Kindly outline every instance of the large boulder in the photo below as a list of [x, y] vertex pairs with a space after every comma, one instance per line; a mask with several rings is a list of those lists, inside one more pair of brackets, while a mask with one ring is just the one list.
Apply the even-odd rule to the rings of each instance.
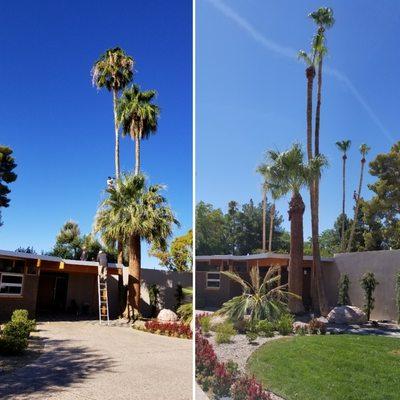
[[161, 322], [174, 322], [178, 321], [178, 317], [176, 313], [169, 309], [162, 309], [159, 313], [157, 317], [157, 320]]
[[367, 322], [367, 318], [366, 313], [357, 307], [353, 306], [338, 306], [331, 310], [327, 317], [329, 323], [338, 324], [345, 324], [349, 325], [356, 324], [362, 324]]

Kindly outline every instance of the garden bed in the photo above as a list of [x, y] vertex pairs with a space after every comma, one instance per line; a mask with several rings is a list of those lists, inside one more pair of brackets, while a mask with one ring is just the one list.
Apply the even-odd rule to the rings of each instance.
[[150, 333], [162, 335], [172, 337], [186, 339], [192, 339], [192, 331], [190, 325], [187, 325], [180, 322], [162, 322], [155, 320], [148, 321], [137, 321], [133, 324], [133, 328], [142, 331]]

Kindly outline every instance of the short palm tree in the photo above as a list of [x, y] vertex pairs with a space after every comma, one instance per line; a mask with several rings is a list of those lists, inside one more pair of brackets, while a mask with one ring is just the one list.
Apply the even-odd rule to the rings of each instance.
[[94, 227], [95, 232], [100, 232], [103, 242], [109, 244], [121, 239], [128, 245], [129, 265], [128, 295], [125, 316], [130, 319], [134, 314], [140, 311], [141, 248], [141, 240], [144, 240], [165, 251], [167, 246], [167, 239], [171, 236], [173, 224], [178, 224], [171, 209], [167, 204], [165, 198], [159, 193], [163, 188], [160, 184], [147, 187], [144, 175], [138, 175], [124, 175], [116, 181], [114, 186], [107, 189], [108, 195], [102, 203], [96, 215]]
[[146, 139], [153, 133], [157, 131], [160, 109], [153, 101], [156, 95], [156, 90], [141, 91], [138, 85], [133, 85], [132, 87], [125, 89], [118, 103], [117, 114], [118, 121], [122, 127], [122, 132], [124, 136], [129, 134], [135, 142], [135, 175], [139, 174], [140, 170], [140, 143], [142, 139]]
[[347, 247], [347, 252], [351, 251], [357, 222], [360, 205], [361, 194], [363, 179], [364, 172], [366, 160], [366, 156], [370, 150], [370, 147], [366, 144], [362, 144], [359, 149], [361, 154], [361, 166], [359, 184], [357, 194], [355, 199], [356, 203], [354, 209], [354, 216], [351, 228], [349, 240]]
[[346, 188], [346, 168], [347, 152], [351, 145], [351, 140], [343, 140], [341, 141], [337, 141], [336, 144], [337, 148], [342, 152], [342, 200], [341, 231], [341, 250], [344, 251], [345, 247], [345, 224], [346, 214], [345, 210]]
[[119, 47], [107, 49], [94, 64], [91, 72], [93, 85], [97, 87], [98, 89], [105, 88], [112, 93], [113, 97], [114, 123], [115, 135], [115, 170], [116, 178], [118, 179], [120, 175], [119, 137], [119, 128], [117, 120], [117, 105], [118, 93], [122, 90], [132, 81], [133, 75], [134, 60]]
[[[290, 241], [289, 284], [289, 291], [300, 297], [302, 293], [303, 267], [304, 244], [303, 231], [303, 217], [305, 206], [301, 194], [301, 189], [310, 186], [315, 179], [320, 175], [322, 169], [327, 163], [325, 158], [321, 155], [312, 158], [309, 162], [305, 162], [303, 150], [299, 144], [295, 144], [288, 150], [281, 153], [274, 151], [267, 152], [267, 166], [265, 173], [273, 191], [281, 197], [291, 192], [291, 199], [289, 205], [289, 219], [291, 224]], [[290, 298], [290, 307], [293, 312], [298, 313], [303, 311], [303, 306], [301, 301], [297, 298]]]
[[193, 300], [192, 302], [193, 294], [193, 288], [189, 287], [185, 288], [181, 288], [184, 296], [184, 304], [180, 305], [177, 310], [178, 315], [181, 317], [182, 322], [188, 325], [190, 325], [192, 321], [193, 317]]
[[242, 294], [231, 299], [224, 303], [218, 314], [225, 315], [233, 321], [241, 321], [248, 315], [251, 323], [266, 319], [272, 321], [277, 319], [284, 313], [288, 311], [287, 303], [290, 293], [286, 290], [287, 284], [281, 286], [280, 282], [281, 277], [279, 271], [279, 267], [270, 267], [267, 271], [263, 279], [260, 276], [259, 267], [252, 267], [249, 272], [250, 281], [247, 281], [238, 274], [233, 272], [223, 271], [223, 274], [240, 285], [243, 290]]

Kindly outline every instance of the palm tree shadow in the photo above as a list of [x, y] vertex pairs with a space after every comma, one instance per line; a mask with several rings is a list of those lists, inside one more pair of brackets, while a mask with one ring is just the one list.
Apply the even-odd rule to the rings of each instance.
[[40, 395], [44, 398], [48, 395], [65, 389], [72, 385], [83, 381], [90, 378], [97, 373], [111, 371], [116, 364], [115, 361], [103, 356], [98, 352], [83, 346], [71, 346], [71, 341], [44, 338], [46, 341], [46, 347], [50, 350], [45, 350], [44, 354], [37, 359], [32, 363], [9, 374], [0, 377], [0, 399], [14, 399], [17, 395], [25, 398], [31, 394]]

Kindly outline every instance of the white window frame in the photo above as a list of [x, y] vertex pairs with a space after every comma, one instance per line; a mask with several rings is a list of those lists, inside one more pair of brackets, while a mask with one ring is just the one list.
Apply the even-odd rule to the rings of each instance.
[[[218, 290], [220, 289], [221, 277], [221, 273], [218, 271], [215, 272], [209, 271], [206, 276], [206, 287], [207, 289]], [[218, 282], [218, 287], [214, 286], [209, 286], [208, 282]], [[218, 274], [218, 279], [214, 278], [209, 278], [209, 274]]]
[[[0, 275], [0, 289], [3, 287], [20, 287], [20, 293], [1, 293], [0, 291], [0, 297], [22, 297], [23, 293], [24, 275], [24, 274], [17, 273], [1, 272]], [[17, 276], [22, 278], [20, 283], [3, 283], [3, 277], [5, 276]]]

